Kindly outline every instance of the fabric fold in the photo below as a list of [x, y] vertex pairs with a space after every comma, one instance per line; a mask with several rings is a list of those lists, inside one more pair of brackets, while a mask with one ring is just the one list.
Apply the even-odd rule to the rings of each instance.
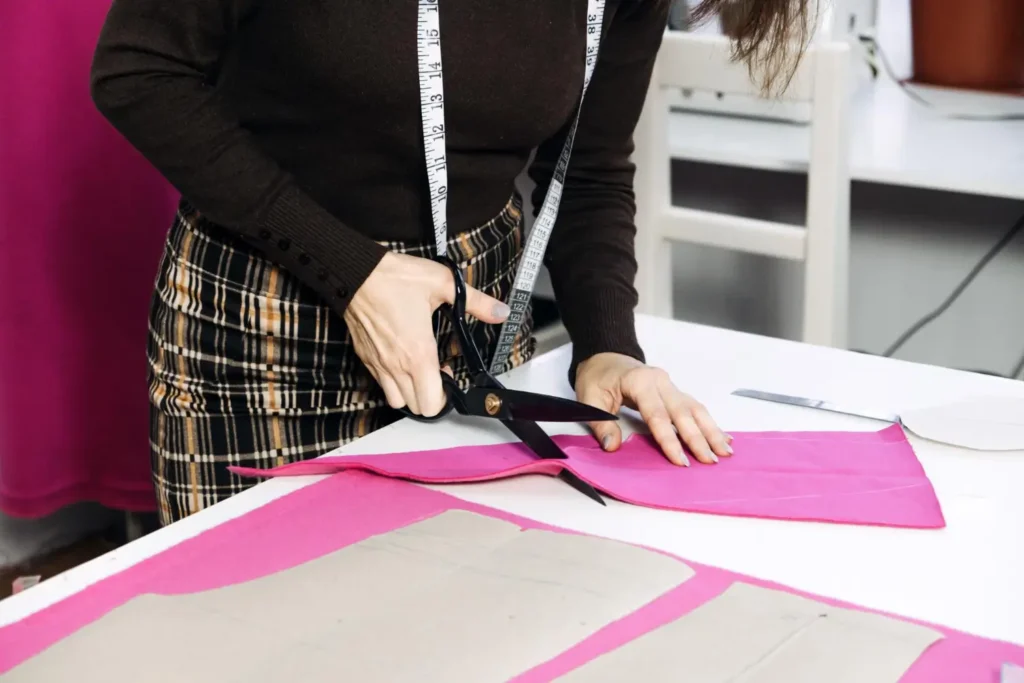
[[521, 442], [423, 451], [355, 456], [328, 456], [265, 470], [230, 468], [238, 475], [256, 477], [320, 475], [355, 469], [387, 477], [431, 484], [470, 483], [531, 474], [555, 476], [565, 467], [605, 494], [622, 502], [653, 508], [722, 515], [912, 528], [943, 528], [946, 524], [935, 492], [901, 427], [895, 425], [877, 432], [732, 432], [735, 455], [710, 466], [697, 463], [687, 469], [669, 464], [648, 435], [633, 434], [616, 452], [604, 452], [591, 436], [554, 436], [569, 458], [563, 461], [538, 460]]

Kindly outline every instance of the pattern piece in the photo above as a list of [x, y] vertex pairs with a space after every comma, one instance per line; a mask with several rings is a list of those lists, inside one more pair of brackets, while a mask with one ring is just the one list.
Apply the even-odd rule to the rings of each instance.
[[615, 683], [628, 680], [643, 680], [651, 683], [689, 681], [709, 683], [896, 683], [928, 647], [942, 638], [941, 634], [931, 629], [879, 615], [838, 608], [806, 598], [745, 583], [734, 583], [723, 593], [676, 620], [646, 634], [624, 646], [600, 656], [557, 680], [567, 683]]
[[[174, 596], [146, 595], [136, 597], [2, 677], [3, 682], [74, 681], [78, 683], [176, 683], [273, 683], [286, 680], [323, 683], [346, 680], [433, 683], [456, 681], [502, 682], [541, 664], [691, 578], [694, 571], [675, 558], [624, 543], [594, 537], [541, 530], [524, 530], [515, 524], [470, 512], [454, 510], [366, 539], [325, 556], [255, 580], [206, 591]], [[176, 657], [162, 657], [172, 642]]]
[[[568, 534], [563, 530], [455, 498], [442, 492], [360, 472], [350, 472], [321, 480], [180, 543], [5, 626], [0, 627], [0, 681], [30, 680], [20, 667], [32, 665], [33, 658], [70, 643], [74, 635], [141, 595], [180, 596], [258, 580], [276, 573], [285, 573], [365, 540], [450, 511], [465, 511], [509, 522], [519, 528]], [[869, 610], [705, 565], [686, 562], [696, 573], [689, 580], [547, 661], [514, 678], [514, 683], [549, 683], [589, 662], [693, 611], [738, 581], [803, 597], [825, 604], [872, 614]], [[1024, 646], [978, 637], [944, 627], [929, 626], [946, 636], [927, 649], [901, 679], [899, 683], [963, 683], [967, 681], [997, 681], [1004, 663], [1024, 664]], [[209, 663], [198, 656], [186, 657], [178, 643], [188, 634], [181, 628], [147, 635], [149, 653], [154, 653], [145, 676], [136, 680], [158, 683], [204, 683]], [[84, 673], [92, 662], [111, 662], [123, 657], [130, 647], [102, 642], [70, 680], [89, 683]], [[539, 634], [526, 628], [517, 630], [501, 645], [507, 649], [534, 647]], [[261, 656], [256, 640], [233, 660], [239, 671], [249, 666], [247, 659]], [[155, 672], [171, 670], [180, 674], [159, 679]], [[0, 619], [13, 617], [18, 607], [0, 612]], [[391, 638], [396, 657], [401, 657], [399, 640]], [[290, 638], [284, 628], [276, 628], [276, 638]], [[472, 662], [473, 652], [460, 651], [459, 657]], [[302, 680], [304, 668], [286, 680]], [[120, 683], [106, 675], [103, 683]]]
[[235, 473], [251, 476], [281, 476], [331, 473], [355, 468], [390, 477], [434, 484], [491, 480], [526, 474], [557, 474], [564, 466], [602, 492], [619, 500], [647, 507], [727, 515], [914, 528], [941, 528], [946, 525], [935, 492], [903, 431], [895, 426], [876, 432], [733, 432], [735, 454], [710, 467], [697, 463], [686, 469], [669, 464], [649, 437], [635, 434], [614, 453], [603, 452], [592, 437], [560, 436], [554, 438], [569, 456], [565, 461], [537, 460], [525, 447], [517, 443], [427, 451], [358, 456], [329, 456], [266, 470], [234, 468]]

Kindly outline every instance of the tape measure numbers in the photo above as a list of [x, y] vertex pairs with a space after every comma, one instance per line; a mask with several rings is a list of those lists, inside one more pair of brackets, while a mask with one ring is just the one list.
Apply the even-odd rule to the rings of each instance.
[[[541, 208], [526, 243], [508, 302], [511, 312], [500, 330], [497, 347], [490, 366], [491, 372], [496, 374], [503, 369], [526, 315], [546, 248], [557, 217], [567, 169], [583, 103], [598, 57], [606, 0], [588, 0], [584, 82], [579, 103]], [[439, 0], [418, 0], [417, 43], [417, 57], [422, 128], [436, 250], [439, 255], [447, 254], [447, 218], [448, 177], [447, 173], [444, 96], [439, 7]]]

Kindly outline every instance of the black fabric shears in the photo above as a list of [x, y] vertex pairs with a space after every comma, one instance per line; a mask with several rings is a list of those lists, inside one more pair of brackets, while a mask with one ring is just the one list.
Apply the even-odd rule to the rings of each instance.
[[[435, 416], [425, 417], [413, 413], [406, 408], [399, 410], [405, 415], [418, 421], [433, 422], [441, 420], [453, 410], [462, 415], [498, 419], [536, 455], [543, 459], [566, 459], [566, 455], [536, 422], [585, 422], [617, 420], [617, 416], [597, 408], [568, 399], [529, 392], [506, 389], [498, 380], [489, 373], [478, 348], [465, 324], [467, 288], [459, 267], [448, 256], [435, 256], [435, 260], [448, 267], [453, 276], [455, 287], [454, 305], [443, 304], [438, 310], [439, 315], [447, 315], [470, 374], [471, 386], [463, 392], [456, 380], [442, 371], [441, 377], [447, 400], [445, 407]], [[605, 501], [597, 490], [568, 470], [562, 470], [559, 476], [577, 490], [604, 506]], [[438, 318], [435, 322], [435, 329], [439, 329]]]

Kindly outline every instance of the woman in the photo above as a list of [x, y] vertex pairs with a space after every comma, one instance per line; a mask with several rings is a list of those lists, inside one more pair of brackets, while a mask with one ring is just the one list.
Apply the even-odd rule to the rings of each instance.
[[[115, 0], [96, 51], [91, 88], [98, 108], [184, 195], [156, 283], [149, 340], [152, 464], [162, 521], [168, 523], [223, 499], [249, 484], [227, 472], [227, 465], [269, 466], [316, 456], [395, 420], [395, 407], [433, 416], [444, 404], [430, 313], [453, 295], [451, 273], [433, 260], [431, 205], [421, 127], [416, 1], [272, 2], [257, 0]], [[499, 325], [509, 314], [506, 298], [522, 254], [521, 204], [513, 183], [536, 149], [529, 175], [537, 182], [536, 204], [544, 197], [576, 110], [584, 77], [588, 0], [440, 0], [448, 186], [448, 254], [460, 264], [470, 285], [469, 308], [478, 345], [492, 354]], [[646, 365], [634, 332], [635, 276], [631, 143], [669, 10], [669, 0], [607, 0], [595, 70], [585, 93], [556, 225], [544, 256], [574, 351], [569, 377], [580, 400], [616, 412], [623, 404], [638, 409], [669, 460], [687, 465], [682, 444], [703, 464], [730, 453], [729, 440], [698, 402], [675, 388], [664, 372]], [[748, 0], [736, 33], [741, 56], [753, 61], [763, 43], [781, 54], [789, 27], [806, 0]], [[501, 371], [527, 361], [534, 349], [528, 316]], [[593, 425], [605, 449], [617, 449], [622, 435], [614, 423]], [[697, 13], [713, 11], [726, 0], [706, 0]], [[457, 360], [449, 370], [462, 380], [466, 371]]]

